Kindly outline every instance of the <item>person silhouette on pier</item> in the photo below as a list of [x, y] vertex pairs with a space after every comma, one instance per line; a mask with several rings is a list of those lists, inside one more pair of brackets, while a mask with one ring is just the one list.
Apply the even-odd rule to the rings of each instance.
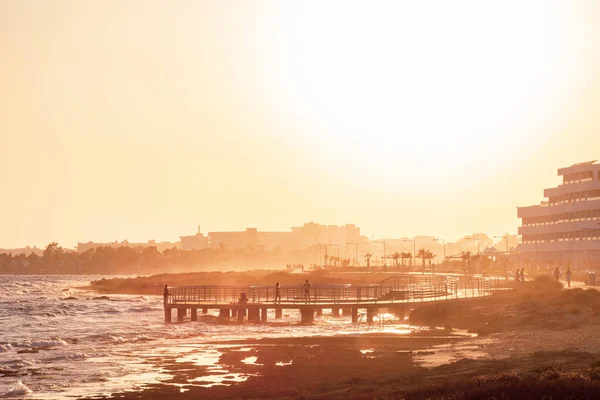
[[276, 282], [275, 287], [275, 296], [274, 303], [278, 303], [277, 302], [281, 303], [280, 285], [280, 283], [278, 282]]
[[305, 283], [303, 284], [304, 296], [306, 303], [309, 303], [310, 301], [310, 285], [308, 281], [309, 280], [305, 280]]
[[164, 288], [163, 295], [164, 301], [164, 305], [166, 306], [168, 302], [169, 294], [169, 290], [167, 285], [165, 285]]

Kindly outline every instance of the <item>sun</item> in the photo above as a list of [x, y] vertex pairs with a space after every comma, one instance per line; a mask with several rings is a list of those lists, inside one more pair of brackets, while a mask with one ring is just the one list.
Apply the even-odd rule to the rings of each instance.
[[575, 23], [566, 2], [553, 5], [539, 2], [457, 2], [403, 2], [312, 2], [274, 2], [267, 15], [264, 61], [265, 78], [272, 107], [291, 120], [301, 121], [303, 127], [295, 140], [309, 140], [316, 144], [315, 156], [329, 161], [331, 168], [341, 168], [346, 174], [348, 166], [372, 182], [406, 179], [407, 171], [418, 172], [417, 180], [447, 171], [451, 173], [486, 174], [480, 167], [496, 160], [507, 163], [524, 154], [519, 148], [534, 143], [543, 133], [540, 122], [551, 117], [551, 109], [560, 105], [578, 61], [571, 48]]

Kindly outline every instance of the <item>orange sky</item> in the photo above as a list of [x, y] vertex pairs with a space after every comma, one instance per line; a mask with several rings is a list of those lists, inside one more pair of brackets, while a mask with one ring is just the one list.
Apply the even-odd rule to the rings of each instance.
[[310, 221], [328, 224], [356, 223], [370, 237], [435, 236], [449, 240], [480, 230], [493, 236], [517, 230], [516, 207], [540, 202], [543, 188], [557, 185], [556, 169], [600, 156], [600, 5], [597, 1], [461, 2], [332, 2], [226, 1], [51, 1], [7, 0], [0, 2], [0, 183], [0, 247], [43, 246], [52, 240], [72, 248], [78, 241], [147, 240], [177, 240], [179, 235], [194, 233], [199, 223], [203, 231], [244, 229], [281, 230]]

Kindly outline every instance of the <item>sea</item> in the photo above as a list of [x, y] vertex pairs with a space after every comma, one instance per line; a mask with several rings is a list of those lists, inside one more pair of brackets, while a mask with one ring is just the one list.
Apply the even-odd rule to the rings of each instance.
[[[192, 351], [195, 361], [201, 365], [217, 364], [220, 357], [214, 342], [219, 341], [267, 338], [363, 334], [368, 327], [351, 323], [350, 317], [319, 317], [313, 326], [298, 325], [300, 318], [296, 310], [284, 311], [283, 319], [276, 323], [256, 324], [219, 323], [216, 313], [202, 317], [196, 322], [165, 324], [162, 303], [162, 288], [157, 287], [157, 295], [102, 295], [86, 288], [91, 281], [111, 277], [101, 276], [0, 276], [0, 398], [51, 399], [81, 398], [142, 390], [150, 384], [163, 383], [172, 378], [160, 364], [160, 357], [188, 360]], [[189, 384], [207, 387], [220, 384], [219, 374], [228, 374], [221, 368], [214, 368], [214, 375], [194, 380]], [[397, 321], [378, 327], [386, 331], [401, 334], [410, 332], [410, 328]], [[268, 319], [274, 321], [274, 314]], [[245, 376], [238, 376], [241, 382]]]

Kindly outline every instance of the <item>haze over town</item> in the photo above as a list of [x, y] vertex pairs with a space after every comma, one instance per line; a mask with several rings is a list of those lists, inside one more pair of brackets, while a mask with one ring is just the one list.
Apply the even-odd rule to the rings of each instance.
[[486, 232], [490, 236], [517, 232], [516, 206], [539, 203], [542, 188], [557, 186], [556, 168], [595, 158], [599, 146], [600, 70], [600, 5], [595, 1], [482, 4], [468, 1], [437, 5], [435, 13], [427, 4], [383, 2], [378, 8], [352, 2], [248, 2], [234, 6], [222, 1], [178, 2], [168, 8], [161, 2], [60, 2], [6, 1], [0, 3], [0, 140], [3, 149], [0, 166], [3, 194], [0, 204], [0, 248], [43, 247], [54, 240], [69, 248], [83, 241], [174, 241], [200, 223], [206, 232], [251, 228], [283, 231], [311, 220], [330, 225], [357, 224], [369, 238], [428, 236], [456, 240], [470, 232]]

